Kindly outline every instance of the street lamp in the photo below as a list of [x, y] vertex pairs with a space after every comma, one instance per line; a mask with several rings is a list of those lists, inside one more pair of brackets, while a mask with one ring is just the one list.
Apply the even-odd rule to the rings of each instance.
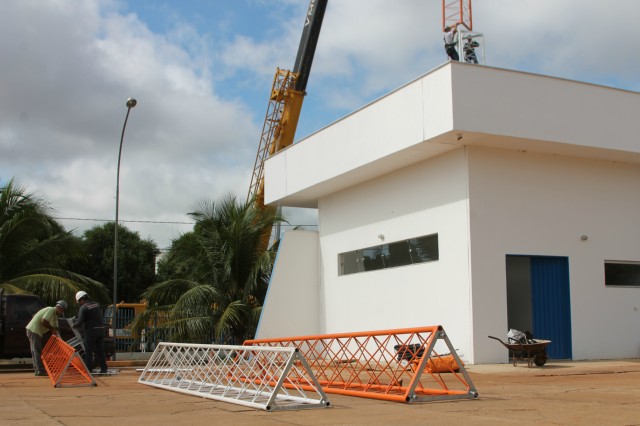
[[119, 181], [121, 157], [124, 136], [129, 114], [131, 109], [136, 106], [137, 102], [135, 98], [130, 98], [126, 101], [127, 111], [122, 130], [120, 141], [117, 168], [116, 193], [115, 224], [114, 237], [114, 251], [113, 284], [112, 329], [112, 333], [114, 344], [113, 360], [116, 360], [117, 347], [116, 328], [117, 297], [118, 269], [118, 235], [119, 201]]

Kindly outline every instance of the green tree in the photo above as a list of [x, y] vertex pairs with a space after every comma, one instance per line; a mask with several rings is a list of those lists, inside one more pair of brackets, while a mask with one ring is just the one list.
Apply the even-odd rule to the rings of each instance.
[[282, 220], [273, 208], [258, 209], [253, 202], [239, 203], [229, 194], [218, 203], [204, 201], [199, 204], [195, 212], [189, 214], [196, 222], [192, 233], [186, 234], [174, 242], [162, 264], [164, 271], [176, 274], [173, 278], [154, 285], [145, 292], [144, 296], [149, 302], [150, 310], [136, 322], [136, 327], [143, 327], [154, 314], [155, 307], [166, 312], [168, 319], [163, 326], [173, 334], [168, 339], [189, 342], [205, 342], [211, 340], [213, 330], [215, 341], [227, 343], [238, 343], [254, 335], [264, 299], [277, 247], [267, 248], [263, 243], [265, 235], [270, 233], [274, 223]]
[[108, 300], [108, 295], [102, 283], [64, 268], [64, 264], [71, 259], [77, 259], [83, 256], [81, 241], [65, 230], [52, 216], [53, 212], [47, 201], [26, 190], [25, 188], [12, 179], [0, 186], [0, 287], [9, 293], [30, 293], [38, 295], [48, 304], [53, 304], [57, 299], [74, 300], [75, 291], [84, 290], [91, 293], [96, 300]]
[[195, 232], [187, 232], [172, 241], [171, 246], [165, 255], [160, 258], [157, 263], [157, 274], [156, 278], [158, 282], [168, 281], [173, 278], [183, 277], [185, 278], [191, 276], [193, 271], [199, 268], [199, 264], [205, 263], [199, 258], [203, 255], [201, 245]]
[[[139, 300], [143, 292], [156, 281], [155, 276], [155, 261], [160, 252], [155, 242], [141, 239], [140, 234], [118, 225], [118, 299], [130, 302], [135, 302]], [[103, 225], [94, 227], [84, 232], [82, 240], [83, 249], [86, 254], [85, 258], [73, 264], [74, 270], [105, 283], [113, 283], [113, 270], [114, 222], [110, 222]]]

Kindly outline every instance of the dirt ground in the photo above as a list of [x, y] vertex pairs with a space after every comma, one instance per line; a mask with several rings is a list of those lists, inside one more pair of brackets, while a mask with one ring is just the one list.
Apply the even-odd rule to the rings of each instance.
[[466, 366], [479, 393], [478, 399], [405, 404], [327, 394], [332, 407], [305, 410], [268, 412], [159, 389], [137, 383], [140, 372], [133, 368], [121, 368], [117, 375], [96, 378], [97, 387], [71, 387], [55, 388], [47, 377], [36, 377], [30, 372], [5, 372], [0, 374], [0, 425], [144, 425], [153, 424], [198, 425], [224, 424], [235, 425], [455, 425], [463, 424], [482, 425], [516, 424], [521, 425], [640, 425], [640, 359], [587, 362], [549, 362], [543, 367], [513, 366], [509, 364]]

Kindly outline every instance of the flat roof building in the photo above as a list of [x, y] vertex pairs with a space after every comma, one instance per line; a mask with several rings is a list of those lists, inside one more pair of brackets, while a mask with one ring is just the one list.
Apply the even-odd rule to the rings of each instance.
[[467, 363], [506, 362], [507, 350], [486, 337], [491, 334], [505, 339], [508, 328], [531, 331], [535, 337], [552, 340], [547, 350], [551, 359], [592, 359], [638, 357], [640, 353], [640, 143], [637, 128], [640, 110], [640, 93], [538, 75], [450, 61], [269, 158], [265, 164], [265, 203], [318, 209], [318, 231], [288, 231], [282, 241], [257, 334], [259, 338], [442, 325]]

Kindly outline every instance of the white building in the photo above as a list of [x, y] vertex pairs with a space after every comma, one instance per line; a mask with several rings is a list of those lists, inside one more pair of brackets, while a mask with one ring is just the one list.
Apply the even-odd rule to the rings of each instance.
[[506, 339], [507, 329], [531, 330], [535, 337], [553, 340], [548, 349], [551, 358], [588, 359], [640, 357], [640, 138], [637, 130], [640, 119], [640, 94], [590, 84], [481, 66], [449, 62], [340, 120], [270, 158], [265, 165], [266, 203], [318, 209], [319, 232], [289, 231], [282, 242], [259, 327], [257, 338], [442, 325], [467, 363], [507, 362], [507, 350], [487, 335]]

